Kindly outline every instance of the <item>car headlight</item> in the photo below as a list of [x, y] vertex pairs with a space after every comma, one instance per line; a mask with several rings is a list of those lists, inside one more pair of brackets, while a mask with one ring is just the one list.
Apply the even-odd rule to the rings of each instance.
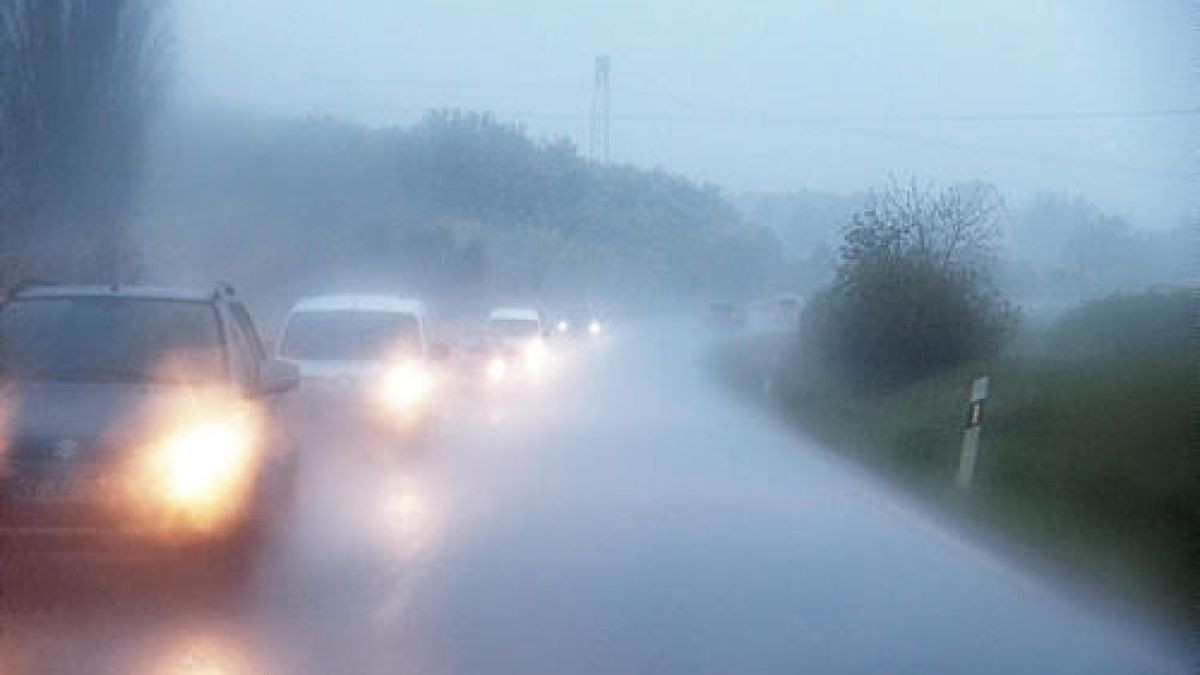
[[556, 329], [560, 332], [565, 332], [570, 328], [568, 321], [564, 320], [559, 320], [556, 325]]
[[543, 340], [539, 338], [535, 338], [526, 344], [523, 352], [525, 369], [532, 375], [540, 375], [548, 366], [550, 359], [549, 350]]
[[507, 363], [503, 357], [494, 357], [488, 364], [486, 370], [487, 379], [491, 382], [498, 382], [506, 378], [508, 368]]
[[589, 333], [594, 336], [600, 334], [602, 330], [602, 324], [598, 321], [593, 320], [589, 323], [588, 328]]
[[159, 447], [158, 457], [161, 470], [161, 488], [167, 503], [192, 509], [225, 506], [231, 492], [235, 491], [243, 482], [252, 459], [253, 441], [251, 434], [234, 422], [217, 421], [199, 425], [168, 437]]
[[541, 339], [533, 339], [525, 346], [525, 356], [527, 361], [532, 364], [539, 364], [545, 360], [547, 356], [547, 347]]
[[383, 397], [386, 404], [395, 408], [405, 409], [424, 403], [432, 394], [434, 387], [434, 381], [429, 372], [422, 365], [415, 363], [406, 363], [393, 368], [385, 375], [383, 383]]

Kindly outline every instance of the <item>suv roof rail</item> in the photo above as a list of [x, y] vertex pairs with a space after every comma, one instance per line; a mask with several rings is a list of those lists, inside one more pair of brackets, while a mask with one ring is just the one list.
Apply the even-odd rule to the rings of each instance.
[[230, 283], [223, 281], [218, 281], [215, 285], [213, 296], [214, 299], [218, 299], [222, 297], [232, 297], [236, 295], [236, 291]]
[[33, 278], [25, 278], [18, 281], [7, 288], [3, 292], [3, 300], [12, 300], [25, 290], [36, 287], [52, 285], [52, 283], [41, 279]]

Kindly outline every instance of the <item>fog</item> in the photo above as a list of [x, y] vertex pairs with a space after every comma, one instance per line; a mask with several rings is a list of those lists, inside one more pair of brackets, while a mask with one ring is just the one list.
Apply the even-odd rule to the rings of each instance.
[[331, 116], [375, 126], [413, 123], [430, 107], [494, 111], [502, 121], [520, 121], [537, 137], [566, 136], [586, 151], [594, 55], [612, 55], [612, 150], [614, 161], [667, 169], [738, 192], [801, 189], [853, 192], [880, 184], [890, 172], [944, 181], [989, 180], [1021, 200], [1043, 191], [1079, 193], [1147, 228], [1175, 227], [1194, 207], [1197, 117], [1142, 113], [1197, 108], [1195, 66], [1200, 50], [1188, 2], [862, 2], [601, 2], [419, 2], [304, 0], [183, 0], [177, 7], [179, 72], [176, 102], [184, 109], [224, 108], [291, 116]]
[[[1200, 134], [1200, 9], [1183, 2], [984, 0], [547, 1], [537, 0], [0, 0], [0, 671], [20, 673], [642, 673], [1186, 673], [1195, 659], [1194, 532], [1195, 255]], [[597, 134], [598, 64], [611, 63], [610, 156]]]

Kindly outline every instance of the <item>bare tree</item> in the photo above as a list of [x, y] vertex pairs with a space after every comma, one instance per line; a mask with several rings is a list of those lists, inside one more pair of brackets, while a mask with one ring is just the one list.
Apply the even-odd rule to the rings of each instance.
[[938, 191], [930, 184], [921, 184], [914, 180], [905, 186], [893, 181], [883, 192], [871, 191], [862, 209], [853, 216], [845, 232], [845, 242], [842, 248], [843, 261], [850, 263], [869, 258], [878, 261], [919, 255], [943, 270], [986, 263], [992, 256], [1004, 210], [999, 193], [993, 186], [977, 182], [954, 185]]
[[846, 228], [836, 282], [810, 302], [806, 332], [822, 350], [856, 376], [874, 383], [903, 383], [970, 360], [994, 354], [1011, 334], [1016, 318], [1011, 306], [995, 290], [990, 274], [994, 243], [998, 237], [1002, 205], [995, 188], [977, 183], [959, 185], [940, 190], [914, 182], [904, 187], [893, 182], [885, 191], [872, 193]]
[[163, 88], [168, 49], [162, 2], [151, 0], [0, 0], [0, 229], [0, 244], [35, 273], [119, 280], [129, 252], [127, 225], [140, 171], [146, 130]]

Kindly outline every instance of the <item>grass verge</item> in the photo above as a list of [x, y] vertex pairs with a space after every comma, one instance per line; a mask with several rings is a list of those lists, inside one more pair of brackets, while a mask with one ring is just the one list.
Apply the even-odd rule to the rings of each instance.
[[[1067, 353], [1050, 349], [967, 365], [901, 388], [871, 391], [851, 387], [788, 337], [750, 337], [729, 344], [720, 355], [721, 373], [740, 390], [760, 396], [770, 380], [768, 402], [804, 430], [925, 498], [998, 532], [1034, 554], [1097, 585], [1115, 590], [1175, 621], [1197, 626], [1196, 526], [1200, 519], [1191, 428], [1197, 360], [1187, 340], [1152, 351]], [[973, 486], [966, 494], [954, 487], [970, 382], [984, 373], [991, 378], [991, 390], [982, 433], [981, 454]]]

